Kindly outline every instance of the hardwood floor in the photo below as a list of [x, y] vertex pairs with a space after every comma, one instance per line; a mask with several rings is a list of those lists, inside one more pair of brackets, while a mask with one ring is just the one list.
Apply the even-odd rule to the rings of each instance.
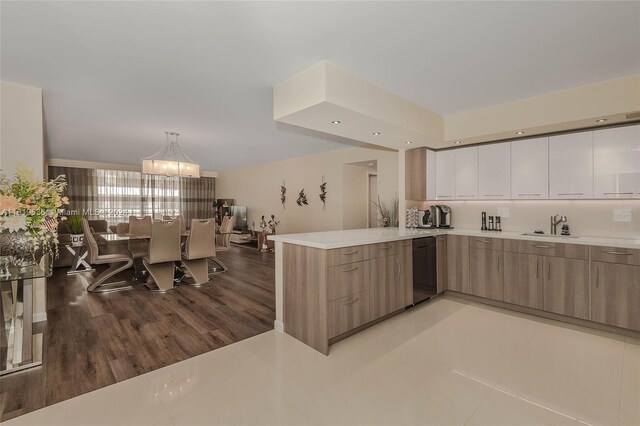
[[253, 249], [234, 246], [229, 251], [218, 256], [230, 268], [227, 272], [214, 275], [213, 282], [199, 288], [183, 285], [176, 290], [164, 294], [147, 292], [138, 285], [132, 290], [108, 294], [87, 294], [83, 274], [67, 277], [65, 268], [57, 268], [47, 284], [47, 321], [36, 325], [45, 329], [43, 366], [5, 376], [0, 379], [0, 422], [67, 399], [221, 347], [273, 329], [275, 314], [274, 253], [260, 253]]

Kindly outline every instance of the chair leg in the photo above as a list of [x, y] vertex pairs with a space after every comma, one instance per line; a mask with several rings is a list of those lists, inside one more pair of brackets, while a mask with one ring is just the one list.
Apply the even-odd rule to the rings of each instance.
[[93, 293], [97, 293], [118, 291], [132, 289], [132, 285], [126, 281], [121, 281], [105, 283], [107, 279], [128, 268], [133, 264], [133, 260], [129, 259], [128, 260], [110, 264], [109, 268], [103, 272], [87, 287], [87, 291]]
[[208, 258], [208, 260], [214, 263], [215, 263], [215, 265], [210, 267], [209, 269], [211, 273], [220, 273], [225, 272], [229, 269], [228, 268], [219, 258], [215, 257], [210, 257], [212, 258]]
[[160, 263], [156, 264], [151, 264], [143, 260], [144, 265], [155, 282], [155, 287], [151, 286], [153, 284], [148, 282], [144, 284], [145, 288], [150, 291], [160, 292], [164, 292], [172, 290], [176, 288], [174, 284], [174, 274], [175, 266], [173, 262]]
[[209, 277], [208, 263], [206, 258], [201, 259], [191, 260], [183, 259], [182, 262], [184, 266], [190, 274], [194, 282], [186, 282], [186, 284], [197, 286], [209, 283], [210, 282]]

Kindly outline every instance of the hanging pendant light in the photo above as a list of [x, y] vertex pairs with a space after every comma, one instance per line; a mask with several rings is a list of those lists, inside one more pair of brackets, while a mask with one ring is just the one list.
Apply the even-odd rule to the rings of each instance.
[[[195, 163], [183, 153], [179, 146], [178, 141], [179, 133], [171, 132], [165, 132], [167, 139], [166, 145], [157, 153], [142, 160], [142, 172], [146, 174], [187, 177], [196, 178], [200, 177], [199, 165]], [[170, 140], [171, 136], [175, 138], [173, 141]]]

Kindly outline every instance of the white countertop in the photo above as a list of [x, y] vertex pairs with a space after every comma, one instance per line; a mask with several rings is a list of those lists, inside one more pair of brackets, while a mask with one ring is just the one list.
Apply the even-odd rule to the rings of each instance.
[[497, 238], [566, 243], [585, 245], [595, 245], [622, 248], [640, 249], [640, 236], [624, 238], [580, 236], [576, 238], [567, 237], [533, 236], [522, 235], [523, 232], [504, 231], [500, 232], [463, 229], [410, 229], [388, 228], [371, 228], [365, 229], [331, 231], [307, 233], [275, 235], [269, 235], [268, 239], [274, 241], [323, 249], [330, 249], [402, 240], [445, 234], [469, 236], [483, 236]]

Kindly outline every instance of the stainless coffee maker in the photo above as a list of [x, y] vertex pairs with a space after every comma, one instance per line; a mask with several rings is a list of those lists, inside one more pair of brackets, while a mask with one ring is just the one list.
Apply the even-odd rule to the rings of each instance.
[[452, 211], [450, 207], [445, 205], [434, 205], [430, 207], [431, 215], [434, 227], [439, 228], [451, 228]]

